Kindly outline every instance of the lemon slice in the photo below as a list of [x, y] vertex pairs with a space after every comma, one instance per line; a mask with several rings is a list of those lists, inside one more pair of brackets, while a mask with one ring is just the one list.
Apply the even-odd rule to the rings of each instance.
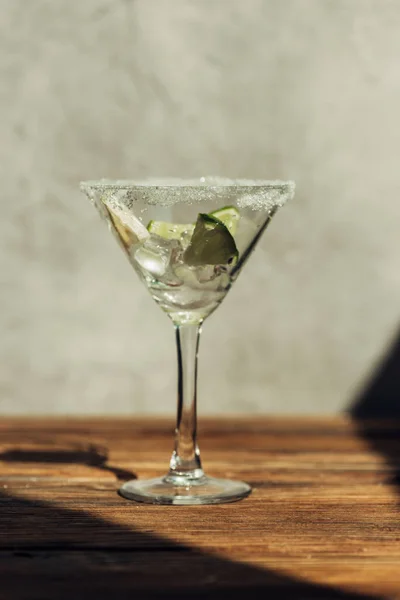
[[148, 238], [150, 235], [145, 226], [131, 213], [114, 203], [110, 203], [107, 199], [102, 198], [103, 203], [110, 219], [124, 246], [128, 248]]
[[238, 251], [233, 237], [226, 225], [214, 215], [208, 214], [199, 214], [197, 220], [191, 239], [190, 243], [184, 254], [184, 262], [190, 266], [213, 265], [222, 265], [231, 264], [237, 261], [238, 255]]

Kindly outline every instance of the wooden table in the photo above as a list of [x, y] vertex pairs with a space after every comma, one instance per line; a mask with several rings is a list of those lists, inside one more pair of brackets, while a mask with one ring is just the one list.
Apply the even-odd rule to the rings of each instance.
[[53, 600], [89, 598], [141, 599], [152, 598], [222, 598], [236, 590], [245, 598], [400, 598], [400, 527], [399, 510], [400, 424], [354, 423], [344, 418], [316, 419], [257, 418], [241, 419], [202, 419], [200, 429], [204, 467], [212, 475], [242, 478], [253, 485], [253, 494], [241, 502], [217, 506], [171, 507], [145, 505], [127, 501], [116, 494], [121, 481], [134, 476], [145, 477], [165, 473], [172, 445], [172, 422], [158, 419], [1, 419], [0, 430], [0, 600]]

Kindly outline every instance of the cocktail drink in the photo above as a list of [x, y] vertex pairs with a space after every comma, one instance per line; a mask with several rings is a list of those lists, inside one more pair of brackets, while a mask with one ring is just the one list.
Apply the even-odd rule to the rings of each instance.
[[128, 259], [155, 301], [170, 317], [175, 327], [178, 356], [178, 411], [175, 435], [175, 445], [168, 473], [163, 477], [147, 480], [136, 480], [125, 483], [119, 492], [127, 498], [143, 502], [163, 504], [211, 504], [239, 500], [250, 493], [250, 487], [244, 482], [208, 477], [203, 473], [196, 433], [196, 390], [198, 346], [202, 323], [221, 303], [278, 208], [294, 195], [293, 182], [272, 181], [234, 180], [216, 177], [204, 177], [197, 180], [184, 180], [115, 181], [103, 180], [82, 182], [81, 187], [106, 221]]

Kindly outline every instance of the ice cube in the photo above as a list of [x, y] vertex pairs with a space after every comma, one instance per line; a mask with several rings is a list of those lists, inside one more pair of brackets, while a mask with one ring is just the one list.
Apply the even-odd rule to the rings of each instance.
[[230, 280], [229, 275], [224, 267], [209, 265], [198, 267], [189, 266], [184, 263], [179, 264], [174, 266], [174, 271], [176, 275], [181, 281], [183, 285], [199, 291], [202, 290], [215, 290], [221, 287], [224, 288], [228, 286]]
[[189, 245], [191, 241], [192, 236], [194, 227], [192, 226], [187, 229], [186, 229], [181, 233], [180, 240], [183, 249], [186, 249]]
[[134, 254], [134, 260], [138, 263], [141, 268], [150, 273], [157, 276], [161, 276], [165, 273], [169, 260], [168, 258], [161, 254], [161, 255], [151, 249], [147, 248], [145, 246], [138, 248]]
[[175, 264], [174, 269], [175, 275], [181, 280], [182, 284], [196, 288], [198, 285], [198, 280], [196, 276], [195, 269], [189, 266], [184, 263], [180, 263], [176, 265]]
[[229, 284], [230, 278], [226, 268], [216, 265], [205, 265], [203, 266], [195, 267], [193, 270], [198, 283], [197, 284], [198, 287], [204, 290], [217, 290], [226, 288]]
[[155, 276], [160, 277], [164, 276], [170, 264], [172, 255], [179, 251], [179, 242], [176, 240], [166, 240], [158, 236], [152, 236], [146, 240], [144, 244], [134, 250], [132, 259], [144, 270]]
[[199, 283], [206, 283], [211, 281], [215, 279], [220, 273], [220, 269], [218, 266], [210, 265], [203, 265], [195, 268], [195, 272], [197, 279]]

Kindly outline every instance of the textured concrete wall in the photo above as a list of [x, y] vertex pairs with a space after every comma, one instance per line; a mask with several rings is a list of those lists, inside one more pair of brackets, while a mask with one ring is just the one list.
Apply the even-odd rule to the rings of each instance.
[[297, 181], [297, 198], [281, 211], [224, 304], [206, 323], [202, 340], [200, 372], [200, 412], [333, 412], [347, 407], [368, 376], [395, 333], [399, 319], [400, 277], [399, 273], [400, 39], [400, 4], [399, 0], [96, 0], [54, 2], [49, 0], [1, 0], [0, 98], [1, 208], [0, 231], [0, 413], [174, 413], [175, 373], [174, 335], [170, 322], [152, 302], [90, 204], [78, 191], [78, 181], [85, 178], [217, 174], [242, 177], [292, 178]]

